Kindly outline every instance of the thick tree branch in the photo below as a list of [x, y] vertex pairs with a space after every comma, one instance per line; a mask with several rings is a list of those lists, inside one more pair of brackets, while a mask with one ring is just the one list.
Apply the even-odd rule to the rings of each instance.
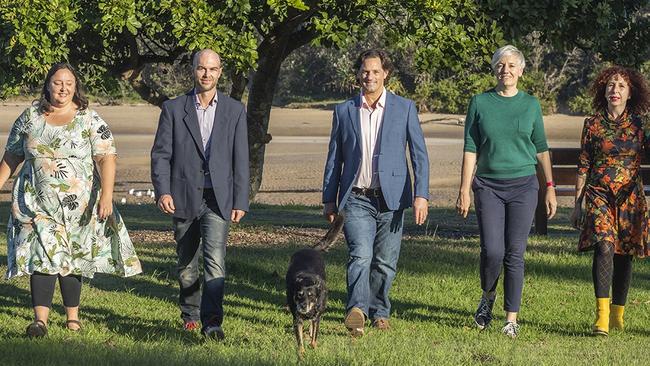
[[311, 28], [303, 28], [296, 32], [295, 32], [289, 37], [288, 42], [283, 54], [283, 58], [287, 58], [290, 53], [312, 41], [317, 35], [316, 31]]
[[241, 101], [244, 92], [248, 83], [248, 79], [245, 73], [240, 71], [233, 72], [231, 77], [232, 79], [232, 86], [230, 94], [231, 97], [239, 101]]

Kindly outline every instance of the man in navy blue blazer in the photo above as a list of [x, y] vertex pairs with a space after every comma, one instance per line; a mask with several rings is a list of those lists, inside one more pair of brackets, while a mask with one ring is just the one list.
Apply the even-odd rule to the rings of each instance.
[[[420, 225], [425, 222], [428, 211], [428, 194], [429, 176], [427, 151], [414, 102], [387, 91], [384, 86], [392, 70], [392, 65], [386, 53], [382, 50], [372, 49], [361, 53], [354, 65], [362, 91], [359, 95], [336, 106], [334, 111], [328, 155], [325, 167], [323, 189], [324, 216], [332, 223], [337, 213], [345, 215], [344, 232], [348, 247], [349, 257], [347, 267], [347, 288], [348, 298], [344, 323], [351, 335], [356, 337], [364, 334], [365, 319], [371, 320], [372, 326], [380, 330], [389, 330], [390, 303], [388, 294], [395, 276], [402, 235], [404, 209], [413, 206], [415, 224]], [[412, 186], [406, 153], [408, 147], [415, 182]]]
[[[201, 321], [203, 335], [221, 340], [224, 336], [222, 328], [226, 244], [230, 222], [238, 223], [249, 209], [249, 154], [247, 133], [246, 112], [243, 104], [217, 91], [217, 83], [222, 71], [221, 60], [218, 54], [211, 50], [207, 49], [197, 52], [193, 60], [194, 88], [186, 94], [168, 101], [163, 104], [153, 148], [151, 152], [151, 175], [159, 209], [163, 212], [173, 216], [173, 225], [178, 257], [178, 272], [180, 288], [179, 303], [185, 330], [197, 330]], [[203, 257], [204, 279], [201, 284], [199, 277], [199, 258], [202, 251]]]

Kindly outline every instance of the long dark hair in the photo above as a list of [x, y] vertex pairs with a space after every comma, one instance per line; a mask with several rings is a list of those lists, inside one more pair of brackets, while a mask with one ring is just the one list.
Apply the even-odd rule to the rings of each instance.
[[595, 112], [607, 113], [608, 104], [605, 95], [607, 84], [610, 78], [615, 75], [620, 75], [629, 85], [631, 97], [626, 106], [629, 112], [633, 114], [640, 115], [650, 112], [650, 91], [647, 83], [642, 74], [635, 70], [616, 65], [604, 69], [600, 72], [591, 85], [590, 91], [593, 97], [592, 102], [592, 106]]
[[51, 97], [48, 88], [51, 79], [56, 72], [62, 69], [67, 69], [74, 75], [75, 81], [75, 91], [73, 97], [73, 102], [77, 105], [79, 110], [85, 110], [88, 106], [88, 100], [84, 93], [81, 81], [75, 69], [68, 62], [61, 62], [53, 65], [48, 72], [44, 82], [40, 98], [38, 101], [38, 109], [40, 113], [46, 113], [52, 111]]

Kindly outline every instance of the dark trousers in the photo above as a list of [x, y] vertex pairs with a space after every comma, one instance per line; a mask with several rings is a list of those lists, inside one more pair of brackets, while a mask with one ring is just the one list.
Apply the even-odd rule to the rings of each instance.
[[57, 278], [58, 278], [64, 307], [75, 307], [79, 306], [81, 289], [82, 284], [81, 280], [81, 276], [75, 275], [69, 275], [65, 276], [57, 275], [52, 275], [38, 272], [34, 272], [30, 277], [30, 288], [32, 300], [32, 306], [42, 306], [51, 308], [54, 291]]
[[495, 291], [502, 268], [504, 269], [504, 310], [510, 312], [518, 312], [520, 307], [524, 277], [524, 254], [537, 203], [537, 194], [539, 187], [536, 175], [511, 179], [495, 179], [475, 177], [472, 186], [474, 193], [476, 211], [480, 234], [480, 268], [481, 286], [484, 291]]
[[[229, 224], [229, 217], [225, 217], [219, 210], [212, 189], [205, 189], [202, 204], [198, 217], [186, 220], [174, 219], [174, 234], [177, 245], [178, 265], [177, 270], [179, 278], [180, 291], [179, 302], [182, 317], [184, 321], [195, 321], [200, 319], [204, 326], [211, 324], [221, 325], [223, 318], [223, 303], [225, 274], [225, 258]], [[199, 258], [203, 253], [203, 267], [204, 279], [201, 287], [200, 277]]]

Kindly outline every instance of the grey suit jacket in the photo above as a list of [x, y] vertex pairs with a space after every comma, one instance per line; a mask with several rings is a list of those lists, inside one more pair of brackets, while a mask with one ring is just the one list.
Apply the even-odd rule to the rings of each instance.
[[[218, 207], [225, 219], [229, 220], [231, 209], [249, 210], [249, 153], [247, 131], [246, 112], [243, 104], [219, 92], [210, 146], [209, 163], [205, 164], [206, 160], [197, 118], [193, 90], [183, 95], [163, 103], [159, 123], [151, 153], [151, 177], [157, 198], [168, 193], [174, 199], [175, 210], [174, 217], [184, 219], [192, 219], [198, 216], [202, 200], [204, 185], [204, 174], [210, 175]], [[209, 168], [209, 174], [205, 171], [206, 164]]]

